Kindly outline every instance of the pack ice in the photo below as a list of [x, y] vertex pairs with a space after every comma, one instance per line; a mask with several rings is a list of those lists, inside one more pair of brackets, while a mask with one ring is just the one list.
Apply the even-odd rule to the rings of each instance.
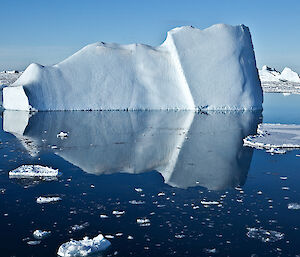
[[83, 256], [87, 256], [93, 254], [95, 254], [108, 248], [111, 244], [108, 240], [104, 238], [102, 234], [97, 235], [99, 236], [92, 238], [94, 239], [89, 239], [88, 237], [84, 237], [83, 239], [78, 241], [74, 240], [72, 240], [61, 245], [58, 250], [57, 254], [62, 257]]
[[300, 148], [300, 125], [290, 124], [273, 124], [263, 123], [258, 125], [257, 135], [251, 136], [247, 136], [244, 140], [244, 145], [248, 146], [262, 149], [262, 148], [271, 150], [272, 151], [277, 148], [288, 149]]
[[187, 110], [208, 109], [212, 110], [221, 109], [262, 109], [262, 91], [258, 75], [251, 37], [248, 27], [243, 25], [235, 26], [218, 24], [202, 30], [189, 26], [179, 27], [169, 31], [165, 41], [160, 45], [156, 47], [140, 44], [120, 45], [112, 43], [96, 43], [87, 46], [65, 60], [53, 66], [44, 66], [34, 63], [30, 65], [16, 82], [3, 90], [3, 105], [4, 109], [19, 110], [114, 110], [183, 109]]

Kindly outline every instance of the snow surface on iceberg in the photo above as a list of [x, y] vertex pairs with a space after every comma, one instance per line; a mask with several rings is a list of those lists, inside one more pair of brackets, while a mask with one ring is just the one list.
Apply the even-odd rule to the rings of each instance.
[[72, 240], [61, 245], [58, 250], [57, 255], [63, 257], [84, 256], [92, 255], [98, 253], [107, 249], [111, 244], [108, 240], [104, 238], [102, 234], [97, 235], [99, 236], [92, 238], [94, 239], [89, 239], [88, 237], [84, 237], [83, 239], [78, 241], [74, 240]]
[[262, 148], [269, 149], [273, 149], [280, 148], [289, 149], [300, 148], [300, 125], [290, 124], [269, 124], [263, 123], [258, 125], [257, 135], [251, 136], [247, 136], [244, 140], [244, 145], [262, 149]]
[[18, 80], [11, 86], [3, 89], [3, 105], [4, 109], [21, 110], [88, 110], [107, 110], [184, 109], [188, 110], [203, 109], [262, 109], [262, 93], [249, 29], [245, 25], [234, 26], [219, 24], [202, 30], [189, 26], [176, 28], [168, 32], [166, 40], [160, 46], [156, 47], [140, 44], [121, 45], [110, 43], [96, 43], [87, 46], [57, 65], [47, 67], [34, 63], [29, 66]]
[[[52, 152], [86, 172], [97, 175], [104, 174], [111, 174], [121, 172], [133, 174], [156, 170], [163, 176], [165, 183], [175, 187], [185, 188], [195, 186], [201, 186], [214, 190], [224, 189], [244, 184], [252, 157], [253, 149], [243, 147], [243, 138], [256, 132], [260, 113], [246, 111], [242, 112], [210, 112], [206, 114], [197, 114], [192, 111], [168, 111], [104, 112], [38, 112], [29, 118], [28, 124], [23, 130], [22, 136], [26, 142], [34, 142], [35, 148], [41, 151], [47, 150]], [[4, 111], [4, 130], [16, 135], [12, 128], [20, 126], [7, 123], [11, 121], [18, 122], [8, 117], [17, 113], [29, 116], [29, 112], [11, 111]], [[58, 131], [68, 131], [68, 138], [64, 140], [57, 138]], [[52, 149], [51, 145], [56, 145], [58, 149]]]

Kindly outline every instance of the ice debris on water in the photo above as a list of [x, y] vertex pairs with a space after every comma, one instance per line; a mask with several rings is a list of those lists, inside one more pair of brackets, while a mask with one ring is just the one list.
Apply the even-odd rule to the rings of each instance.
[[252, 136], [250, 135], [243, 139], [245, 147], [246, 146], [254, 147], [258, 149], [266, 149], [268, 153], [275, 154], [282, 154], [286, 152], [286, 150], [292, 150], [290, 149], [300, 148], [300, 125], [290, 124], [272, 124], [262, 123], [258, 125], [257, 131], [257, 135]]
[[80, 225], [76, 225], [78, 224], [71, 226], [71, 230], [74, 231], [82, 230], [83, 229], [89, 226], [89, 223], [87, 222], [84, 223]]
[[49, 167], [38, 165], [23, 165], [9, 172], [9, 177], [14, 178], [42, 177], [55, 177], [59, 175], [59, 173], [58, 169], [54, 169]]
[[119, 211], [115, 210], [111, 213], [114, 215], [119, 216], [125, 214], [125, 211]]
[[98, 252], [106, 250], [111, 244], [108, 240], [104, 238], [102, 234], [99, 234], [99, 235], [91, 239], [87, 237], [85, 237], [81, 240], [77, 241], [72, 239], [70, 241], [63, 244], [59, 247], [57, 254], [62, 257], [82, 256], [86, 256], [98, 253]]
[[152, 225], [151, 224], [149, 219], [147, 218], [137, 218], [136, 222], [138, 222], [136, 223], [140, 225], [138, 226], [144, 227]]
[[29, 245], [33, 245], [31, 246], [36, 245], [37, 245], [41, 243], [41, 241], [39, 240], [34, 240], [32, 241], [28, 241], [27, 244]]
[[299, 210], [300, 208], [300, 204], [298, 203], [289, 203], [288, 205], [288, 209], [297, 210]]
[[201, 201], [201, 204], [206, 205], [219, 205], [219, 202], [217, 201]]
[[140, 205], [145, 204], [145, 201], [137, 200], [139, 201], [135, 200], [132, 200], [128, 202], [133, 205]]
[[144, 190], [141, 188], [135, 188], [135, 191], [138, 192], [142, 192]]
[[216, 248], [208, 249], [206, 247], [203, 251], [206, 253], [210, 254], [214, 254], [218, 252], [217, 251]]
[[55, 196], [49, 197], [45, 197], [41, 196], [37, 198], [36, 201], [38, 204], [42, 204], [47, 203], [60, 201], [63, 200], [59, 197]]
[[58, 135], [57, 133], [57, 138], [64, 139], [68, 137], [68, 133], [66, 132], [61, 131]]
[[263, 242], [275, 242], [284, 238], [284, 234], [280, 232], [270, 230], [266, 230], [259, 228], [246, 228], [248, 229], [247, 236], [250, 238], [258, 239]]
[[39, 230], [35, 230], [33, 233], [34, 238], [39, 239], [39, 240], [44, 238], [50, 235], [51, 233], [51, 231], [45, 231]]

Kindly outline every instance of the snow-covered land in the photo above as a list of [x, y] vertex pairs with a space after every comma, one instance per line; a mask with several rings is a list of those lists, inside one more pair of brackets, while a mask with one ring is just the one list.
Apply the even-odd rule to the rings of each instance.
[[9, 177], [16, 178], [23, 178], [42, 177], [55, 177], [59, 174], [57, 169], [54, 169], [52, 168], [39, 165], [23, 165], [9, 172]]
[[74, 240], [72, 240], [61, 245], [58, 250], [57, 255], [63, 257], [81, 256], [85, 256], [92, 255], [98, 253], [107, 249], [111, 244], [108, 240], [104, 238], [102, 234], [97, 235], [99, 236], [92, 238], [94, 239], [89, 239], [88, 237], [84, 237], [83, 239], [78, 241]]
[[262, 87], [264, 92], [269, 92], [290, 93], [299, 94], [300, 92], [300, 78], [298, 74], [290, 69], [286, 67], [281, 73], [275, 69], [264, 65], [260, 71], [259, 69], [259, 76], [261, 81]]
[[[52, 151], [57, 155], [88, 173], [98, 175], [122, 172], [135, 174], [155, 170], [161, 174], [167, 184], [176, 187], [185, 188], [195, 186], [202, 186], [212, 190], [219, 190], [244, 184], [251, 161], [253, 148], [243, 147], [243, 140], [247, 135], [256, 133], [260, 113], [246, 111], [240, 112], [211, 112], [207, 114], [198, 114], [192, 111], [161, 111], [111, 112], [107, 111], [99, 112], [37, 112], [29, 118], [30, 112], [4, 110], [3, 130], [14, 134], [26, 148], [29, 154], [39, 155], [39, 151]], [[61, 131], [68, 131], [67, 139], [61, 139], [56, 136]], [[20, 115], [18, 119], [12, 119], [16, 114]], [[135, 190], [140, 192], [140, 187]], [[15, 133], [20, 131], [22, 135]], [[22, 114], [27, 117], [22, 118]]]
[[[251, 136], [247, 136], [244, 140], [244, 145], [261, 149], [268, 149], [271, 153], [275, 151], [276, 154], [276, 148], [290, 149], [300, 148], [300, 125], [288, 124], [267, 124], [263, 123], [259, 125], [257, 131], [257, 135]], [[283, 153], [282, 151], [278, 153]]]
[[5, 109], [20, 110], [28, 110], [32, 108], [38, 110], [108, 110], [183, 109], [187, 110], [204, 109], [262, 109], [262, 91], [256, 67], [256, 62], [249, 30], [245, 25], [234, 26], [219, 24], [202, 30], [189, 26], [175, 28], [167, 33], [167, 38], [160, 46], [156, 47], [140, 44], [121, 45], [110, 43], [96, 43], [87, 46], [57, 65], [47, 67], [34, 63], [30, 65], [13, 85], [3, 90], [3, 105]]

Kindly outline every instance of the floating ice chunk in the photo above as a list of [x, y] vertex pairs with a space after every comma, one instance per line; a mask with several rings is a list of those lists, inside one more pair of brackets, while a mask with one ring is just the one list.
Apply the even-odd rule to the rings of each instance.
[[201, 201], [201, 204], [206, 205], [217, 205], [220, 203], [217, 201]]
[[280, 79], [286, 81], [284, 80], [297, 83], [300, 83], [300, 78], [298, 74], [289, 68], [287, 67], [285, 67], [283, 71], [281, 73], [279, 77]]
[[105, 219], [103, 218], [108, 218], [108, 216], [104, 214], [100, 214], [100, 218]]
[[55, 177], [59, 175], [59, 173], [58, 169], [54, 169], [49, 167], [38, 165], [23, 165], [9, 172], [9, 177], [14, 178], [22, 178], [41, 177]]
[[134, 239], [133, 236], [128, 235], [127, 239], [129, 240], [133, 240]]
[[288, 205], [288, 209], [297, 210], [299, 210], [300, 208], [300, 204], [298, 203], [289, 203]]
[[51, 233], [51, 231], [45, 231], [39, 230], [35, 230], [33, 233], [34, 238], [39, 239], [39, 240], [44, 238], [50, 235]]
[[78, 224], [71, 226], [71, 230], [74, 231], [82, 230], [83, 229], [89, 226], [89, 223], [87, 222], [84, 223], [80, 225], [76, 225]]
[[149, 219], [145, 218], [139, 218], [136, 220], [138, 224], [141, 224], [148, 223], [151, 221]]
[[141, 188], [135, 188], [135, 191], [138, 192], [142, 192], [144, 190]]
[[55, 196], [49, 197], [45, 197], [41, 196], [37, 198], [36, 201], [39, 204], [41, 204], [55, 202], [63, 200], [61, 198], [56, 196], [54, 197]]
[[61, 131], [58, 135], [57, 133], [57, 138], [59, 138], [63, 139], [68, 137], [68, 133], [66, 132]]
[[279, 154], [285, 154], [286, 152], [287, 151], [282, 149], [276, 148], [271, 148], [267, 150], [266, 151], [266, 152], [272, 154], [270, 155]]
[[249, 238], [253, 238], [261, 240], [263, 242], [275, 242], [284, 238], [284, 234], [280, 232], [270, 230], [266, 230], [259, 228], [247, 228], [248, 230], [247, 235]]
[[165, 193], [164, 192], [160, 192], [159, 194], [158, 192], [158, 196], [165, 196]]
[[204, 251], [206, 253], [213, 254], [217, 253], [217, 249], [215, 248], [209, 249], [205, 248]]
[[283, 153], [287, 150], [298, 148], [300, 148], [300, 125], [288, 124], [269, 124], [263, 123], [258, 125], [257, 135], [251, 136], [247, 136], [244, 140], [244, 145], [247, 146], [254, 147], [260, 149], [266, 149], [272, 153]]
[[117, 216], [125, 214], [125, 211], [119, 211], [115, 210], [111, 213], [114, 215], [119, 215]]
[[137, 200], [139, 201], [135, 200], [132, 200], [128, 202], [131, 204], [136, 205], [140, 205], [145, 204], [145, 201]]
[[62, 257], [82, 256], [86, 256], [100, 252], [106, 250], [111, 244], [108, 240], [104, 238], [102, 234], [97, 235], [99, 236], [92, 238], [94, 239], [89, 239], [88, 237], [84, 237], [82, 240], [76, 241], [77, 240], [72, 240], [61, 245], [58, 250], [57, 254]]
[[42, 242], [39, 240], [31, 240], [33, 241], [28, 241], [27, 244], [29, 245], [33, 245], [31, 246], [35, 245], [38, 245]]

